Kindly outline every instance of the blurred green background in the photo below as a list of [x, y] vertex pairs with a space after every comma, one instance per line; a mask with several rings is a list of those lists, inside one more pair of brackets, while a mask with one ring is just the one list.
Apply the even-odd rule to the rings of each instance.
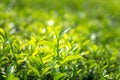
[[66, 12], [67, 11], [76, 12], [80, 11], [78, 12], [85, 12], [87, 14], [88, 18], [97, 18], [98, 20], [106, 17], [109, 19], [111, 19], [113, 21], [119, 21], [120, 16], [119, 11], [120, 13], [120, 1], [118, 0], [107, 0], [103, 1], [97, 0], [46, 0], [48, 1], [44, 0], [33, 0], [35, 1], [31, 0], [1, 0], [0, 4], [0, 8], [1, 12], [4, 12], [14, 10], [17, 12], [18, 11], [27, 11], [29, 13], [35, 12], [37, 10], [42, 10], [50, 12], [51, 11], [58, 11], [62, 13]]
[[[105, 43], [109, 40], [119, 39], [120, 33], [119, 35], [120, 27], [120, 4], [119, 6], [120, 2], [119, 0], [107, 0], [103, 1], [99, 0], [46, 0], [22, 0], [1, 0], [0, 3], [0, 26], [8, 29], [6, 29], [7, 33], [9, 31], [7, 26], [12, 25], [14, 25], [14, 29], [18, 30], [16, 31], [20, 31], [20, 30], [27, 33], [27, 29], [24, 28], [30, 27], [29, 26], [34, 25], [34, 27], [32, 26], [31, 29], [32, 31], [33, 27], [35, 29], [34, 31], [35, 33], [39, 32], [37, 30], [40, 26], [44, 27], [48, 25], [46, 23], [51, 20], [53, 20], [55, 24], [54, 23], [54, 27], [59, 25], [63, 27], [72, 27], [83, 26], [90, 31], [88, 35], [92, 33], [98, 34], [99, 37], [98, 40], [102, 41]], [[101, 38], [105, 35], [107, 35], [108, 38], [109, 39], [105, 40], [107, 38]], [[29, 34], [31, 32], [29, 31], [28, 31]]]

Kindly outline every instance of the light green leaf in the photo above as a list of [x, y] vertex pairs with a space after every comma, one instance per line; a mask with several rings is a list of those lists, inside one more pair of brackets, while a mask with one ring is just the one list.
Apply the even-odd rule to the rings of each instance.
[[64, 34], [68, 32], [71, 28], [69, 27], [66, 29], [62, 30], [59, 34], [59, 39], [61, 39]]
[[21, 80], [19, 78], [14, 76], [14, 74], [9, 74], [6, 80]]
[[50, 67], [46, 67], [43, 71], [42, 74], [43, 75], [49, 71]]
[[66, 76], [66, 73], [63, 73], [59, 72], [55, 74], [54, 79], [54, 80], [58, 80], [63, 77]]
[[63, 64], [69, 61], [76, 59], [80, 59], [85, 60], [85, 58], [84, 58], [78, 54], [74, 55], [71, 55], [66, 57], [61, 63], [62, 64]]
[[43, 64], [44, 63], [46, 63], [52, 60], [53, 57], [51, 56], [54, 54], [50, 54], [44, 57], [42, 57]]
[[30, 70], [26, 72], [28, 73], [26, 75], [31, 73], [32, 72], [36, 74], [38, 76], [40, 76], [40, 74], [38, 70], [39, 69], [37, 69], [34, 67], [30, 65], [29, 64]]
[[90, 42], [90, 40], [86, 40], [83, 44], [83, 46], [85, 46], [89, 44]]
[[39, 42], [38, 45], [42, 45], [49, 46], [51, 48], [55, 48], [55, 46], [53, 42], [43, 40]]
[[9, 66], [7, 69], [6, 76], [6, 80], [19, 80], [19, 78], [17, 77], [15, 77], [14, 73], [15, 69], [14, 66]]
[[4, 31], [1, 27], [0, 29], [0, 35], [1, 33], [4, 37], [5, 36], [5, 32]]
[[5, 41], [3, 37], [3, 36], [0, 35], [0, 39], [3, 43]]

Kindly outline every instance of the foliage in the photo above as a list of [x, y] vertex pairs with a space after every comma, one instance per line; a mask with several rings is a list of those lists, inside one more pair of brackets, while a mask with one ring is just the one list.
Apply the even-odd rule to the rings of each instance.
[[120, 56], [119, 52], [120, 48], [120, 22], [120, 13], [119, 15], [120, 9], [119, 0], [108, 0], [104, 1], [96, 0], [47, 0], [49, 1], [41, 0], [1, 0], [0, 5], [0, 80], [62, 80], [116, 80], [120, 80], [120, 62], [119, 64]]

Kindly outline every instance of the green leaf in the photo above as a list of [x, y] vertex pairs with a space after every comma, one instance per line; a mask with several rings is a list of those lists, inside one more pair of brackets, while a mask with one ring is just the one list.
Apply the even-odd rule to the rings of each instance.
[[0, 35], [0, 40], [4, 43], [5, 40], [4, 40], [3, 36]]
[[7, 74], [11, 74], [14, 73], [15, 69], [15, 67], [13, 66], [9, 66], [7, 69]]
[[6, 76], [6, 80], [19, 80], [19, 78], [17, 77], [15, 77], [14, 73], [15, 69], [14, 66], [9, 66], [7, 69]]
[[66, 29], [62, 30], [59, 34], [59, 41], [63, 36], [64, 34], [68, 32], [71, 28], [69, 27]]
[[54, 80], [58, 80], [63, 77], [66, 76], [66, 73], [63, 73], [59, 72], [55, 74], [54, 79]]
[[46, 67], [42, 72], [42, 76], [43, 75], [49, 71], [50, 69], [50, 67]]
[[4, 37], [5, 36], [5, 32], [4, 31], [1, 27], [0, 29], [0, 35], [1, 33]]
[[66, 57], [61, 63], [62, 64], [63, 64], [69, 61], [76, 59], [80, 59], [85, 60], [85, 58], [84, 58], [78, 54], [74, 55], [71, 55]]
[[35, 73], [38, 77], [40, 77], [40, 73], [39, 73], [38, 69], [37, 69], [31, 65], [30, 64], [28, 65], [30, 68], [29, 72], [28, 70], [26, 76], [28, 73], [28, 76], [31, 72]]
[[14, 74], [9, 74], [6, 80], [21, 80], [19, 78], [14, 76]]
[[45, 63], [46, 63], [52, 60], [53, 57], [51, 56], [54, 54], [50, 54], [44, 57], [42, 57], [42, 62]]
[[38, 45], [42, 45], [49, 46], [49, 47], [54, 49], [55, 48], [55, 44], [54, 43], [49, 41], [41, 40], [38, 44]]
[[83, 46], [85, 46], [89, 44], [90, 42], [90, 40], [86, 40], [83, 44]]

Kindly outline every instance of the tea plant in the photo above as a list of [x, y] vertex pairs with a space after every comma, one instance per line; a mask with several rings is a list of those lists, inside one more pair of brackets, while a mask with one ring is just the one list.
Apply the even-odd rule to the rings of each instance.
[[119, 0], [114, 1], [114, 0], [99, 1], [95, 0], [70, 0], [72, 1], [66, 0], [62, 1], [56, 0], [57, 1], [51, 0], [46, 1], [42, 0], [5, 0], [1, 0], [0, 5], [0, 80], [120, 80], [120, 62], [119, 64], [120, 57], [120, 52], [119, 54], [120, 46], [120, 33], [119, 35], [120, 27], [120, 14], [119, 16], [120, 9]]

